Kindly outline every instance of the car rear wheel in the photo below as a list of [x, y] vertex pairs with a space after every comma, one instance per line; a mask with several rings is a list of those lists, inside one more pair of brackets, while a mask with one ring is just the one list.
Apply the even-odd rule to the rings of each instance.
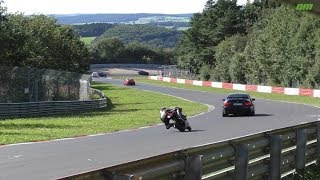
[[254, 116], [255, 115], [255, 111], [253, 111], [249, 113], [250, 116]]
[[222, 114], [223, 117], [225, 117], [229, 115], [223, 111]]

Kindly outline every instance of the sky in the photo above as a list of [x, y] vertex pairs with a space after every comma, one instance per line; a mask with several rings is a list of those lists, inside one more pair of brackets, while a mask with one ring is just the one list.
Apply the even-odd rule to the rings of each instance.
[[[170, 14], [193, 13], [202, 12], [202, 11], [207, 0], [4, 0], [4, 6], [6, 6], [8, 12], [13, 13], [18, 12], [26, 14], [24, 15], [37, 14], [67, 14], [86, 13], [90, 14], [97, 13], [157, 13]], [[238, 0], [238, 4], [244, 4], [247, 0]]]

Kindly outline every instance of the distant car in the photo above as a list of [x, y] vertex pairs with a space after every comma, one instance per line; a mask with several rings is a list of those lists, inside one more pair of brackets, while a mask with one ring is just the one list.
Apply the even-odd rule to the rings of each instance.
[[141, 70], [137, 72], [139, 73], [137, 74], [144, 75], [149, 75], [149, 72], [148, 72]]
[[103, 72], [98, 72], [99, 77], [107, 77], [107, 74]]
[[128, 79], [128, 78], [124, 80], [123, 84], [126, 85], [135, 85], [135, 83], [134, 79]]
[[99, 76], [98, 72], [92, 72], [92, 77], [99, 77]]
[[242, 114], [251, 115], [251, 116], [255, 115], [255, 107], [253, 101], [255, 101], [255, 98], [251, 98], [247, 93], [230, 93], [232, 94], [228, 94], [226, 98], [222, 100], [224, 101], [222, 107], [222, 116], [225, 117], [229, 115], [230, 114], [237, 115]]

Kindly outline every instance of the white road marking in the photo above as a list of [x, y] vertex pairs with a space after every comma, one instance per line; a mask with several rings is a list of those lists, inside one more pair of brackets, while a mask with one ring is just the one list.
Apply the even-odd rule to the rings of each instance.
[[300, 122], [300, 124], [306, 124], [311, 122]]

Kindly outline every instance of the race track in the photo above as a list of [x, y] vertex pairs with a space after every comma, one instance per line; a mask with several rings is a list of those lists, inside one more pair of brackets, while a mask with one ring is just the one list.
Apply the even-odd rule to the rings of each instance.
[[[144, 84], [137, 82], [137, 85], [132, 88], [157, 92], [171, 95], [206, 104], [213, 105], [215, 109], [207, 113], [189, 119], [193, 132], [186, 132], [182, 133], [177, 130], [172, 128], [168, 131], [163, 125], [137, 130], [119, 132], [107, 134], [54, 141], [25, 144], [0, 146], [0, 179], [54, 179], [64, 177], [70, 175], [97, 169], [160, 154], [192, 146], [215, 142], [255, 133], [267, 130], [279, 128], [317, 120], [318, 118], [319, 109], [311, 106], [257, 99], [255, 102], [256, 108], [256, 116], [250, 117], [227, 117], [223, 118], [221, 115], [221, 106], [224, 95], [215, 93], [194, 91]], [[105, 78], [98, 78], [97, 81], [102, 81], [114, 84], [122, 85], [122, 81], [116, 80], [109, 80]]]

